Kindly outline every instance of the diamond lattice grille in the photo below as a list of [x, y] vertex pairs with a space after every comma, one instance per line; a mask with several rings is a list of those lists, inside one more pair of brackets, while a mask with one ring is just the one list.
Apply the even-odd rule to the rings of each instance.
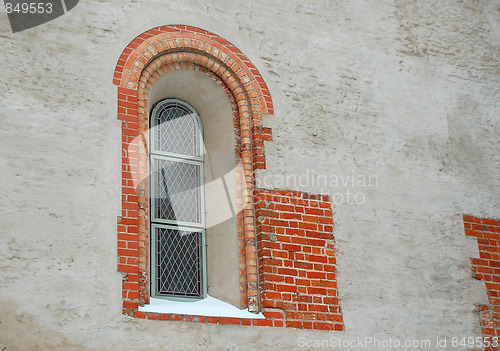
[[156, 180], [154, 197], [156, 213], [156, 218], [179, 222], [201, 223], [201, 201], [200, 180], [201, 165], [163, 159], [154, 159], [154, 179]]
[[201, 152], [202, 148], [201, 124], [198, 117], [192, 108], [177, 100], [165, 100], [162, 105], [158, 105], [151, 117], [151, 149], [150, 168], [152, 172], [151, 195], [151, 241], [153, 265], [152, 280], [155, 296], [173, 296], [191, 298], [204, 298], [205, 290], [204, 268], [205, 266], [203, 221], [202, 174], [203, 161]]
[[200, 136], [198, 122], [195, 114], [184, 107], [177, 104], [170, 104], [158, 112], [154, 121], [155, 128], [153, 134], [155, 139], [153, 145], [156, 150], [168, 152], [183, 155], [196, 156], [200, 156]]
[[156, 269], [157, 293], [160, 295], [170, 295], [192, 297], [198, 297], [202, 296], [203, 273], [202, 240], [202, 232], [185, 231], [169, 228], [155, 228], [157, 265]]

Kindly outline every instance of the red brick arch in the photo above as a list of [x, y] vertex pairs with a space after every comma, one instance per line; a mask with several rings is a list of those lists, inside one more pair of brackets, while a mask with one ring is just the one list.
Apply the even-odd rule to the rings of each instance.
[[[243, 180], [240, 185], [242, 194], [254, 194], [254, 171], [265, 167], [261, 134], [266, 131], [261, 127], [262, 115], [274, 112], [268, 88], [254, 65], [235, 46], [212, 33], [194, 27], [182, 26], [164, 26], [147, 31], [138, 36], [124, 49], [115, 69], [114, 84], [118, 85], [123, 98], [119, 104], [120, 112], [126, 112], [121, 119], [126, 123], [125, 129], [135, 137], [134, 129], [139, 135], [148, 129], [148, 98], [149, 91], [156, 79], [166, 72], [178, 69], [199, 70], [211, 75], [224, 87], [234, 105], [236, 124], [239, 128], [239, 140], [237, 153], [243, 167]], [[242, 305], [248, 307], [250, 311], [259, 312], [258, 274], [254, 199], [241, 199], [245, 204], [239, 222], [241, 238], [240, 267], [242, 279]], [[147, 191], [138, 189], [138, 228], [139, 304], [148, 303], [149, 293], [147, 285], [148, 230], [147, 225]], [[130, 169], [132, 173], [147, 174], [147, 156], [138, 151], [136, 163], [128, 157], [124, 161], [125, 168], [137, 163], [137, 169]], [[125, 153], [130, 152], [130, 145], [126, 145]], [[134, 178], [134, 174], [129, 175]]]
[[[212, 33], [195, 27], [180, 25], [174, 25], [155, 28], [142, 33], [133, 40], [129, 44], [123, 51], [116, 65], [113, 83], [123, 88], [136, 89], [140, 75], [145, 66], [155, 58], [165, 53], [188, 54], [198, 54], [198, 61], [187, 57], [183, 58], [212, 70], [225, 81], [232, 75], [234, 80], [239, 82], [244, 91], [248, 93], [248, 100], [253, 108], [252, 112], [264, 114], [273, 114], [274, 110], [269, 91], [258, 70], [240, 50], [227, 41]], [[210, 67], [209, 59], [222, 65], [222, 68]], [[222, 76], [225, 70], [229, 71]]]

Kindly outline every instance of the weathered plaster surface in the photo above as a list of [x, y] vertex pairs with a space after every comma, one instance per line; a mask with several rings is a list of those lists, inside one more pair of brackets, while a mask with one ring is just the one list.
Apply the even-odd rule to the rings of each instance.
[[[500, 118], [500, 1], [464, 1], [275, 1], [103, 1], [81, 1], [70, 13], [41, 26], [12, 35], [5, 12], [0, 13], [0, 41], [2, 64], [0, 76], [0, 194], [0, 346], [6, 350], [61, 349], [219, 349], [299, 349], [298, 338], [318, 339], [369, 337], [405, 340], [479, 336], [480, 330], [474, 304], [487, 302], [484, 284], [472, 279], [469, 258], [478, 255], [474, 242], [464, 236], [460, 214], [469, 213], [481, 217], [500, 217], [500, 150], [499, 146]], [[263, 185], [339, 194], [364, 193], [364, 204], [337, 203], [334, 210], [338, 281], [346, 332], [332, 333], [258, 327], [219, 326], [129, 319], [121, 314], [120, 276], [116, 271], [116, 218], [120, 213], [120, 124], [116, 119], [116, 89], [111, 80], [117, 58], [130, 40], [147, 29], [164, 24], [190, 24], [213, 32], [238, 46], [260, 70], [272, 93], [276, 115], [265, 119], [265, 125], [272, 127], [274, 140], [266, 143], [267, 170], [258, 176]], [[323, 185], [310, 179], [314, 176], [377, 176], [377, 187]], [[305, 175], [303, 183], [283, 182], [278, 175]]]

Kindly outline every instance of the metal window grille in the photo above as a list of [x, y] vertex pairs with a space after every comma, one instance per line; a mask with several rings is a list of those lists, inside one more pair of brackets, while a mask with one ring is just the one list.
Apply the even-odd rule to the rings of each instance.
[[158, 296], [171, 296], [193, 298], [202, 298], [204, 294], [205, 271], [203, 261], [205, 244], [203, 232], [182, 227], [182, 229], [168, 226], [159, 226], [153, 225], [153, 234], [155, 238], [154, 257], [157, 274], [155, 284]]
[[151, 209], [150, 213], [151, 243], [151, 276], [152, 296], [179, 299], [205, 298], [206, 294], [206, 268], [204, 219], [202, 133], [201, 122], [195, 110], [181, 100], [168, 99], [160, 102], [152, 111], [150, 132], [151, 142], [150, 168], [151, 172]]

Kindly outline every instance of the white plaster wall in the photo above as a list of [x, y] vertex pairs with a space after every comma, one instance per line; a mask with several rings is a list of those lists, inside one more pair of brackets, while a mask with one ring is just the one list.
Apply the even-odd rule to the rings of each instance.
[[[487, 217], [500, 217], [500, 152], [498, 135], [500, 131], [500, 4], [499, 0], [385, 1], [224, 1], [112, 1], [83, 0], [70, 12], [52, 22], [12, 35], [5, 12], [0, 12], [0, 156], [0, 345], [4, 350], [63, 349], [86, 350], [163, 349], [300, 349], [301, 341], [365, 338], [411, 340], [477, 336], [481, 334], [474, 304], [487, 302], [484, 284], [473, 280], [468, 257], [478, 256], [475, 242], [463, 235], [461, 213]], [[334, 210], [339, 288], [346, 332], [328, 332], [135, 320], [121, 315], [121, 278], [116, 269], [116, 216], [120, 215], [120, 124], [116, 119], [116, 88], [112, 83], [113, 70], [120, 53], [135, 36], [153, 27], [168, 24], [188, 24], [209, 30], [232, 42], [252, 60], [268, 83], [275, 106], [275, 115], [264, 120], [273, 130], [274, 141], [266, 144], [268, 169], [259, 176], [261, 184], [346, 195], [347, 189], [366, 195], [364, 204], [337, 203]], [[320, 176], [378, 176], [378, 185], [369, 187], [321, 186], [309, 179]], [[278, 175], [304, 175], [302, 184], [283, 183]]]

